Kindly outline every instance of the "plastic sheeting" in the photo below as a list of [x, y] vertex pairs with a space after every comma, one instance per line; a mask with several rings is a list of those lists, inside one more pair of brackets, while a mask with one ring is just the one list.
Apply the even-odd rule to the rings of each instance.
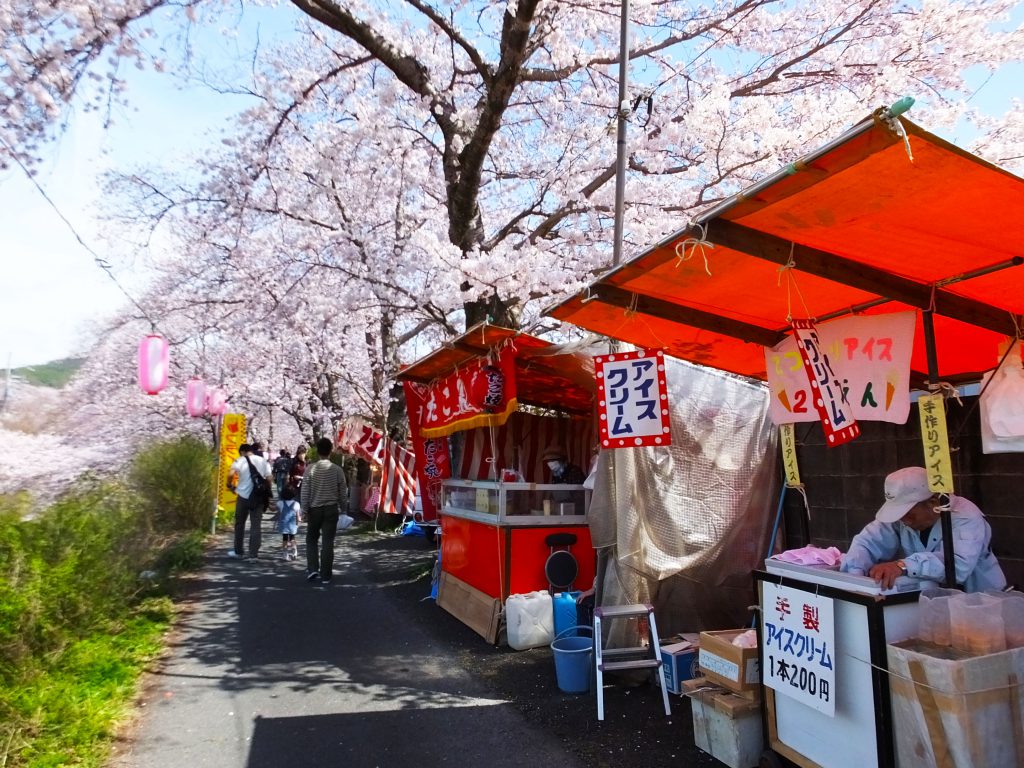
[[611, 549], [613, 556], [603, 586], [602, 604], [653, 602], [662, 638], [683, 631], [745, 626], [751, 621], [747, 607], [755, 601], [750, 571], [763, 565], [781, 485], [777, 467], [776, 432], [768, 415], [768, 392], [766, 387], [678, 360], [666, 358], [673, 445], [669, 446], [600, 451], [593, 498], [588, 515], [594, 547]]

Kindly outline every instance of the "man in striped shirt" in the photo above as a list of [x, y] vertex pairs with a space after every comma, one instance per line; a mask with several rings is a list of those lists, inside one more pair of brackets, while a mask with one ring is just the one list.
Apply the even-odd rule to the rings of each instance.
[[334, 540], [337, 531], [341, 504], [347, 502], [348, 495], [346, 478], [342, 467], [329, 461], [333, 446], [329, 439], [321, 438], [316, 445], [318, 460], [307, 465], [301, 485], [301, 506], [307, 516], [307, 582], [331, 583], [334, 553]]

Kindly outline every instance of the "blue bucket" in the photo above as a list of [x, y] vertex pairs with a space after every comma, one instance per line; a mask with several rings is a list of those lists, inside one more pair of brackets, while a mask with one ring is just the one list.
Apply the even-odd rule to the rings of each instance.
[[[585, 630], [593, 632], [592, 628], [584, 625], [568, 627], [554, 639], [550, 646], [554, 656], [557, 683], [560, 690], [567, 693], [587, 693], [590, 688], [590, 680], [593, 663], [593, 637], [578, 636], [577, 630]], [[562, 636], [570, 632], [574, 633], [569, 636]]]

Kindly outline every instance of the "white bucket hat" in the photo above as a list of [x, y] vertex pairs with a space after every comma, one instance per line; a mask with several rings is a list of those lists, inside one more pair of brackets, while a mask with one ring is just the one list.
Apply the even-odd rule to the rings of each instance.
[[898, 521], [916, 504], [932, 497], [933, 493], [929, 488], [927, 472], [924, 467], [905, 467], [890, 474], [885, 479], [884, 490], [886, 501], [876, 514], [876, 520], [886, 523], [892, 523]]

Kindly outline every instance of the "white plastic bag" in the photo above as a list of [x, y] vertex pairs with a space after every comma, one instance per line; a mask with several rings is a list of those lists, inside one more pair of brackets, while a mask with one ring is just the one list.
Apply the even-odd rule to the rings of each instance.
[[996, 371], [985, 373], [982, 382], [983, 392], [980, 398], [980, 415], [983, 453], [1024, 452], [1024, 368], [1021, 364], [1019, 343], [1015, 347]]

